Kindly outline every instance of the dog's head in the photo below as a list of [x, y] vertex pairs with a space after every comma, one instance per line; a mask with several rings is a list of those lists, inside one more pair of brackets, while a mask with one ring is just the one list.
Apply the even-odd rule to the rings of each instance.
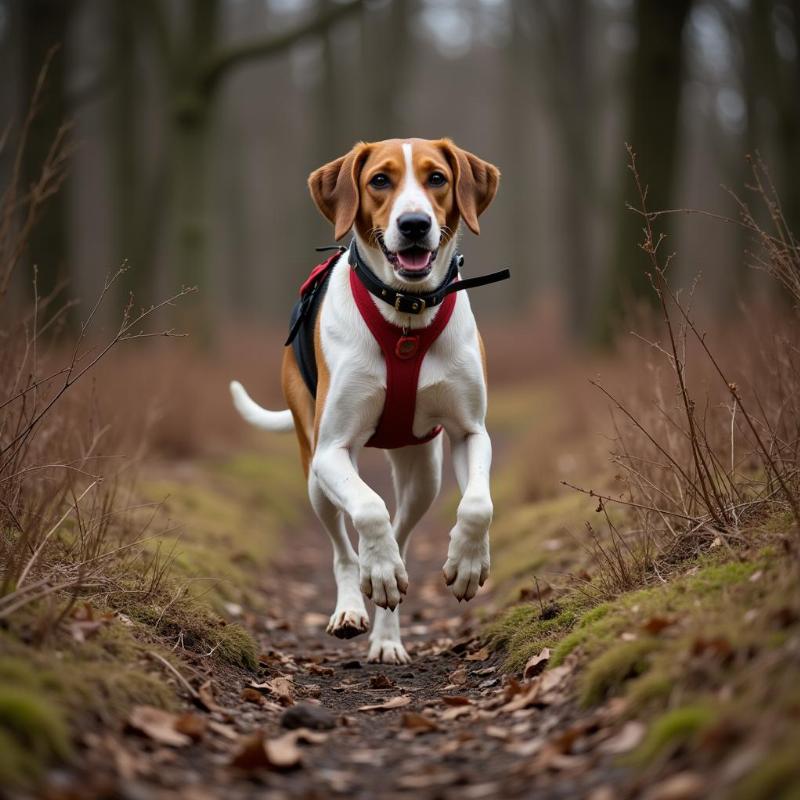
[[354, 227], [365, 258], [376, 273], [387, 283], [421, 289], [437, 285], [444, 278], [455, 244], [455, 238], [461, 219], [473, 233], [479, 234], [478, 216], [488, 207], [496, 192], [500, 175], [497, 168], [447, 140], [394, 139], [375, 143], [359, 143], [347, 154], [312, 172], [308, 182], [312, 197], [323, 215], [333, 223], [337, 241]]

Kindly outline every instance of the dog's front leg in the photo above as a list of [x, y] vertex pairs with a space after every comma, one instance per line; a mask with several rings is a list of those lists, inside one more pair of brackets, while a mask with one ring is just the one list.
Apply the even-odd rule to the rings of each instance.
[[389, 513], [383, 500], [360, 477], [354, 465], [350, 448], [334, 445], [324, 445], [321, 441], [313, 458], [311, 467], [323, 490], [333, 503], [350, 516], [359, 538], [359, 560], [360, 588], [365, 595], [372, 598], [379, 607], [395, 609], [408, 588], [408, 578], [390, 522]]
[[493, 512], [489, 481], [492, 454], [491, 441], [484, 427], [462, 436], [451, 437], [451, 451], [457, 479], [462, 492], [462, 499], [458, 507], [456, 524], [451, 531], [447, 559], [443, 568], [444, 578], [458, 600], [471, 600], [488, 577], [490, 564], [489, 545], [489, 527], [491, 523]]

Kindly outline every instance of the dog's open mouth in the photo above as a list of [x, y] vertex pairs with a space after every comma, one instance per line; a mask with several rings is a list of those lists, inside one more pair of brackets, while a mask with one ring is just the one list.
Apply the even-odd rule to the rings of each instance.
[[393, 253], [387, 249], [382, 237], [378, 237], [378, 241], [385, 257], [391, 264], [396, 273], [407, 280], [421, 280], [428, 276], [432, 270], [437, 251], [428, 249], [415, 245]]

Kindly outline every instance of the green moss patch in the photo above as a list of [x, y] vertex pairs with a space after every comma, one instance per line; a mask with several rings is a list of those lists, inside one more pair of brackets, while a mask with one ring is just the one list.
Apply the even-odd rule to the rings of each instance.
[[716, 723], [718, 715], [711, 707], [697, 705], [677, 708], [663, 714], [652, 722], [645, 739], [632, 757], [633, 762], [649, 763], [658, 757], [663, 757], [683, 747], [692, 746], [697, 743], [699, 737]]

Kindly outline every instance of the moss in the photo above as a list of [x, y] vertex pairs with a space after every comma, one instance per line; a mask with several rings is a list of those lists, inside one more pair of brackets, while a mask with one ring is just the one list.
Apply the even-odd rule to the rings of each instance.
[[6, 684], [0, 690], [0, 785], [23, 785], [31, 782], [40, 776], [44, 765], [55, 760], [66, 760], [71, 755], [70, 736], [62, 709], [47, 698], [28, 689]]
[[507, 653], [505, 667], [510, 671], [520, 671], [530, 657], [545, 647], [553, 648], [566, 633], [573, 627], [581, 612], [585, 599], [578, 596], [570, 596], [559, 600], [558, 610], [553, 617], [543, 619], [540, 607], [532, 604], [526, 604], [513, 607], [486, 629], [485, 635], [492, 649], [504, 649]]
[[650, 706], [663, 707], [667, 703], [675, 685], [675, 681], [673, 677], [664, 672], [652, 667], [646, 673], [631, 681], [626, 694], [629, 710], [634, 711], [640, 711]]
[[257, 646], [251, 635], [240, 625], [226, 622], [202, 601], [191, 596], [184, 586], [166, 585], [156, 598], [151, 598], [148, 602], [126, 607], [127, 613], [135, 620], [153, 628], [154, 632], [174, 643], [178, 641], [183, 648], [200, 653], [212, 653], [215, 659], [252, 670], [257, 667]]
[[798, 756], [800, 742], [795, 742], [789, 747], [784, 746], [769, 756], [736, 786], [732, 795], [735, 800], [798, 800], [800, 796], [800, 760]]
[[717, 721], [717, 714], [710, 707], [699, 706], [686, 706], [669, 711], [652, 722], [644, 741], [631, 757], [634, 762], [646, 764], [663, 755], [674, 752], [681, 747], [692, 745], [703, 731], [708, 729]]
[[628, 680], [644, 673], [649, 665], [649, 656], [656, 647], [656, 643], [648, 638], [635, 641], [620, 643], [605, 652], [587, 667], [580, 680], [580, 702], [585, 707], [597, 704], [620, 688]]
[[37, 757], [50, 757], [67, 758], [71, 751], [67, 726], [58, 709], [44, 697], [29, 690], [10, 686], [0, 687], [0, 728], [21, 743]]

